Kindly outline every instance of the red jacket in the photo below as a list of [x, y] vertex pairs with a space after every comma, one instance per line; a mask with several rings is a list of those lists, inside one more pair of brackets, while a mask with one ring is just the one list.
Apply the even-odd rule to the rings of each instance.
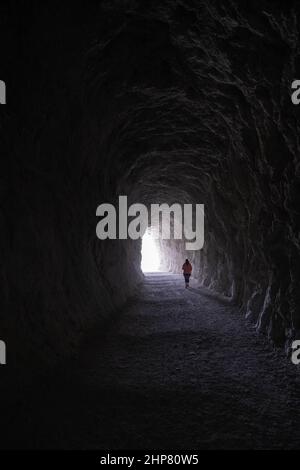
[[182, 269], [185, 275], [186, 274], [191, 274], [192, 270], [192, 266], [190, 262], [189, 264], [184, 263], [182, 267]]

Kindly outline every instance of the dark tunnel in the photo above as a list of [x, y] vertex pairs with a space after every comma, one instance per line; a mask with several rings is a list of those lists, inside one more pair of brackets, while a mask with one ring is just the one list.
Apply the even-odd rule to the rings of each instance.
[[53, 367], [77, 353], [87, 334], [97, 325], [104, 329], [107, 322], [128, 303], [144, 280], [141, 264], [141, 240], [98, 240], [95, 235], [97, 206], [104, 202], [116, 205], [119, 195], [127, 194], [129, 203], [205, 204], [205, 242], [202, 251], [187, 252], [181, 240], [159, 240], [164, 271], [181, 274], [182, 260], [189, 257], [193, 265], [193, 278], [200, 286], [218, 294], [239, 310], [238, 318], [247, 318], [244, 327], [286, 353], [300, 332], [300, 289], [299, 206], [300, 200], [299, 109], [291, 103], [291, 83], [299, 74], [299, 6], [275, 1], [236, 2], [179, 0], [166, 2], [90, 1], [87, 8], [84, 3], [42, 2], [1, 4], [1, 77], [7, 84], [7, 106], [1, 107], [1, 232], [1, 300], [0, 337], [6, 339], [10, 367], [35, 372], [44, 367]]

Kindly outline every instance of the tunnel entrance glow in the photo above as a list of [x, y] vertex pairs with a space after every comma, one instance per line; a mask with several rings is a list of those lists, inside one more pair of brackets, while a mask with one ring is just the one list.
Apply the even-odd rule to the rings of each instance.
[[141, 267], [143, 272], [152, 272], [159, 271], [160, 262], [160, 258], [156, 240], [153, 237], [150, 230], [145, 232], [145, 233], [142, 239], [142, 256]]

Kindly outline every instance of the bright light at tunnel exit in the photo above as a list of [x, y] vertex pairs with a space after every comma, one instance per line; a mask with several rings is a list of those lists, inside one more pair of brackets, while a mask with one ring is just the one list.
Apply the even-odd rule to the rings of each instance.
[[155, 239], [152, 236], [150, 231], [146, 231], [142, 239], [142, 256], [141, 267], [143, 272], [152, 272], [159, 271], [160, 262], [160, 258], [159, 253]]

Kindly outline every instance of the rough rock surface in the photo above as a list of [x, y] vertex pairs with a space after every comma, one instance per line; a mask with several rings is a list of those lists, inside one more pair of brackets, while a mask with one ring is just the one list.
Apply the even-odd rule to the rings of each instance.
[[[105, 319], [126, 300], [142, 277], [140, 270], [140, 245], [136, 242], [100, 242], [95, 238], [96, 208], [101, 202], [115, 202], [118, 194], [128, 194], [131, 202], [204, 202], [206, 209], [206, 235], [204, 251], [193, 254], [194, 275], [206, 286], [230, 296], [261, 331], [265, 331], [278, 345], [289, 341], [300, 331], [299, 298], [300, 257], [299, 252], [299, 110], [290, 101], [290, 85], [299, 73], [299, 7], [296, 2], [258, 1], [242, 3], [236, 1], [180, 0], [163, 2], [108, 1], [77, 4], [71, 7], [53, 2], [19, 6], [19, 15], [15, 15], [14, 4], [1, 5], [1, 34], [5, 34], [2, 78], [8, 83], [7, 106], [1, 108], [1, 150], [7, 157], [1, 180], [1, 286], [1, 334], [10, 346], [11, 360], [17, 363], [33, 354], [51, 362], [76, 348], [83, 332], [99, 319]], [[164, 248], [165, 263], [174, 271], [178, 270], [185, 255], [181, 245], [166, 244]]]

